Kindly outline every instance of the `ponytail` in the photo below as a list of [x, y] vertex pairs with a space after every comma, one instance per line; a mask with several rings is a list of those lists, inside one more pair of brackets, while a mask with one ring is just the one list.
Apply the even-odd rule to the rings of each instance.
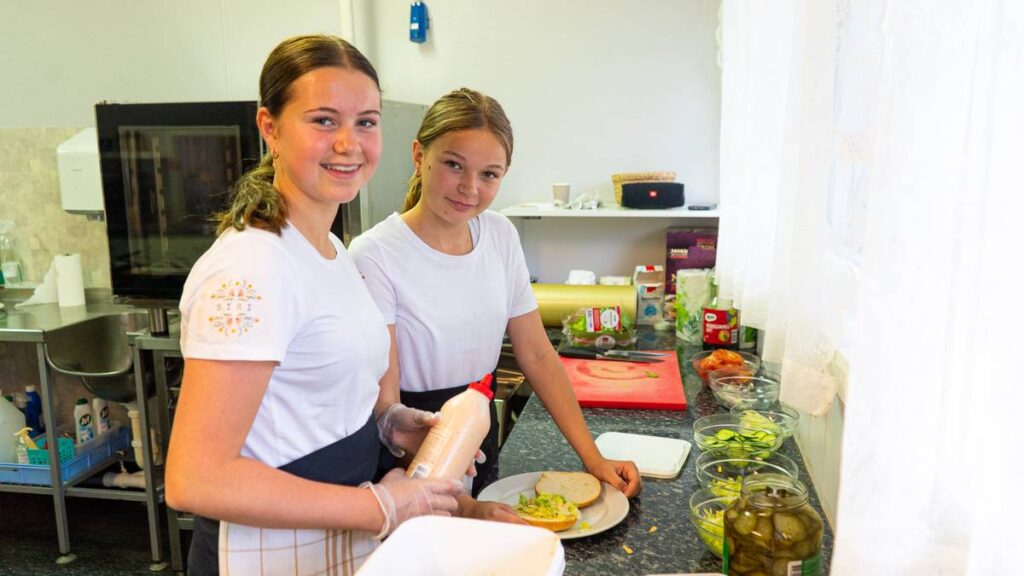
[[218, 235], [228, 229], [233, 228], [240, 231], [249, 226], [279, 234], [287, 219], [287, 208], [281, 196], [273, 186], [274, 171], [272, 154], [267, 153], [258, 165], [241, 176], [235, 184], [232, 195], [232, 202], [228, 209], [216, 215]]
[[422, 178], [419, 173], [415, 173], [409, 180], [408, 185], [408, 189], [401, 212], [406, 212], [416, 206], [421, 196], [422, 182]]

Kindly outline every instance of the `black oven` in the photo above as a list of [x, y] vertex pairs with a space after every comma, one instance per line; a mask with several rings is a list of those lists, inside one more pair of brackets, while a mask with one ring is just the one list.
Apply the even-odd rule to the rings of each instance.
[[227, 206], [232, 185], [242, 173], [260, 161], [262, 143], [255, 121], [257, 106], [256, 101], [144, 104], [100, 104], [96, 106], [98, 140], [109, 245], [112, 288], [115, 295], [141, 299], [178, 301], [191, 266], [215, 240], [216, 224], [211, 217]]

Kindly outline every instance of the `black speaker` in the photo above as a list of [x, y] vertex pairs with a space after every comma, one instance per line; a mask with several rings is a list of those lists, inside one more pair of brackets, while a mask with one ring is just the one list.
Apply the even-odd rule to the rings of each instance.
[[684, 205], [684, 184], [675, 182], [633, 182], [622, 184], [621, 204], [623, 207], [645, 209], [655, 209], [679, 207]]

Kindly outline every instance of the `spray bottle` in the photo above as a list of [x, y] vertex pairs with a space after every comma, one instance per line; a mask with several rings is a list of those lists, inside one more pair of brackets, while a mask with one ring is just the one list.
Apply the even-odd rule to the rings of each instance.
[[20, 464], [28, 464], [30, 463], [27, 450], [30, 449], [37, 450], [38, 446], [29, 435], [31, 428], [25, 427], [18, 431], [15, 435], [18, 439], [19, 443], [16, 450], [17, 456], [17, 462]]
[[4, 221], [0, 223], [0, 273], [2, 273], [3, 281], [8, 285], [14, 285], [21, 282], [20, 264], [16, 258], [14, 252], [12, 233], [14, 225], [14, 221]]

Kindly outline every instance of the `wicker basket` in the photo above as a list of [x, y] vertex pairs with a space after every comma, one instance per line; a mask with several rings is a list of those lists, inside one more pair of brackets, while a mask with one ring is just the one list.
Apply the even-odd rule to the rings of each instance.
[[622, 203], [622, 185], [626, 183], [645, 182], [674, 182], [677, 174], [673, 171], [665, 171], [663, 172], [647, 172], [615, 173], [611, 177], [614, 187], [616, 201], [621, 207]]

